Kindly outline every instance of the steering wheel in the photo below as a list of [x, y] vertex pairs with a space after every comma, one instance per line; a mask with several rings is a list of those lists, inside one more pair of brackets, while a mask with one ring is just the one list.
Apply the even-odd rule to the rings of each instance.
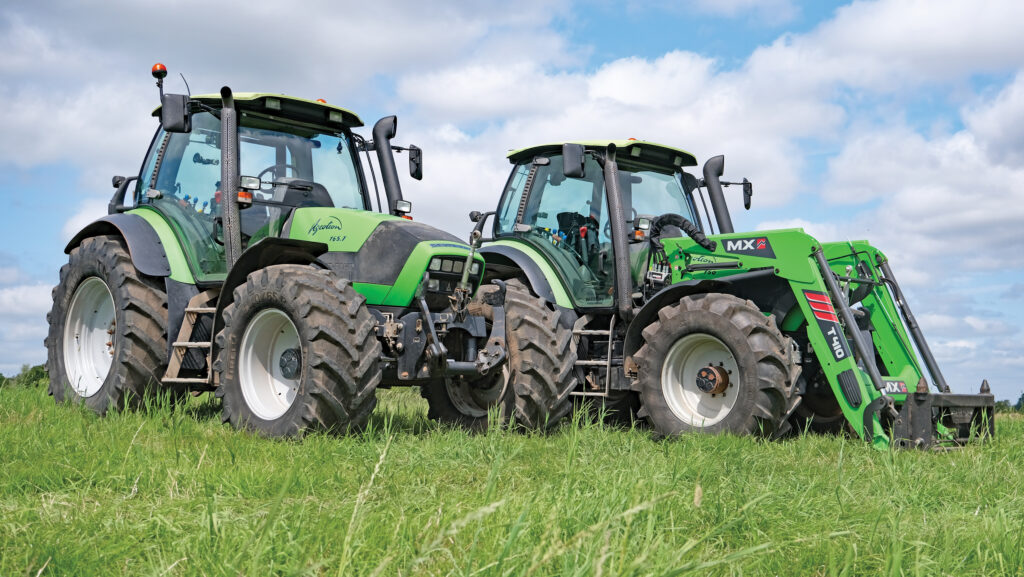
[[262, 176], [268, 172], [272, 171], [278, 168], [291, 168], [295, 174], [299, 171], [295, 165], [286, 163], [276, 163], [262, 170], [257, 174], [257, 178], [259, 178], [262, 182]]

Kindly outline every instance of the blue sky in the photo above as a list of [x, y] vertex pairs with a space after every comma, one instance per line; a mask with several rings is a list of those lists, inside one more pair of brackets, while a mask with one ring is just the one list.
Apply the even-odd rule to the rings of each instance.
[[1024, 391], [1024, 349], [1021, 345], [1024, 299], [1024, 4], [1016, 1], [900, 0], [801, 3], [794, 0], [558, 1], [447, 3], [398, 2], [345, 6], [326, 1], [294, 3], [285, 13], [278, 2], [169, 3], [119, 1], [86, 6], [73, 2], [5, 3], [0, 10], [0, 171], [0, 195], [7, 223], [0, 231], [0, 372], [11, 375], [24, 363], [42, 363], [49, 294], [65, 257], [61, 248], [74, 231], [105, 212], [111, 175], [136, 173], [156, 124], [149, 114], [158, 99], [148, 68], [158, 60], [169, 66], [169, 90], [183, 90], [178, 73], [185, 74], [194, 93], [216, 91], [225, 83], [237, 91], [268, 91], [329, 100], [355, 110], [368, 125], [384, 114], [399, 114], [399, 141], [416, 143], [425, 149], [425, 180], [403, 183], [417, 218], [464, 236], [469, 228], [464, 212], [492, 207], [508, 173], [505, 151], [539, 142], [598, 137], [638, 137], [689, 149], [701, 161], [725, 153], [727, 178], [749, 177], [756, 185], [753, 210], [731, 206], [738, 229], [802, 226], [823, 240], [870, 239], [888, 253], [953, 389], [970, 393], [987, 376], [998, 397], [1016, 400]]

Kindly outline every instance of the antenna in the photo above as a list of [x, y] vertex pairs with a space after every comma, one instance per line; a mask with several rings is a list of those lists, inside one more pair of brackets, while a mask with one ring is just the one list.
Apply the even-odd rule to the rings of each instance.
[[179, 73], [182, 79], [186, 86], [186, 88], [189, 98], [191, 97], [190, 88], [187, 82], [187, 81], [182, 73]]

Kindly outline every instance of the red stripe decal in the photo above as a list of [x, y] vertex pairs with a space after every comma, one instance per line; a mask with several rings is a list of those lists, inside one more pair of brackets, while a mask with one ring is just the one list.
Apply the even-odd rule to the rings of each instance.
[[805, 295], [809, 301], [824, 303], [830, 303], [830, 299], [826, 295], [819, 293], [805, 292]]
[[810, 301], [809, 302], [810, 307], [815, 311], [820, 311], [830, 313], [835, 313], [834, 309], [831, 304], [821, 303]]
[[820, 320], [835, 322], [839, 321], [838, 317], [834, 314], [829, 313], [825, 312], [814, 311], [814, 316]]

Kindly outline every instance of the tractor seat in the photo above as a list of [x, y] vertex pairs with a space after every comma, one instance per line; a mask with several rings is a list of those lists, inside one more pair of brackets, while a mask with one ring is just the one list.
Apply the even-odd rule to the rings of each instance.
[[[334, 201], [324, 186], [313, 181], [295, 178], [281, 178], [278, 186], [285, 189], [279, 201], [284, 205], [296, 207], [334, 207]], [[279, 193], [275, 191], [275, 198]]]

